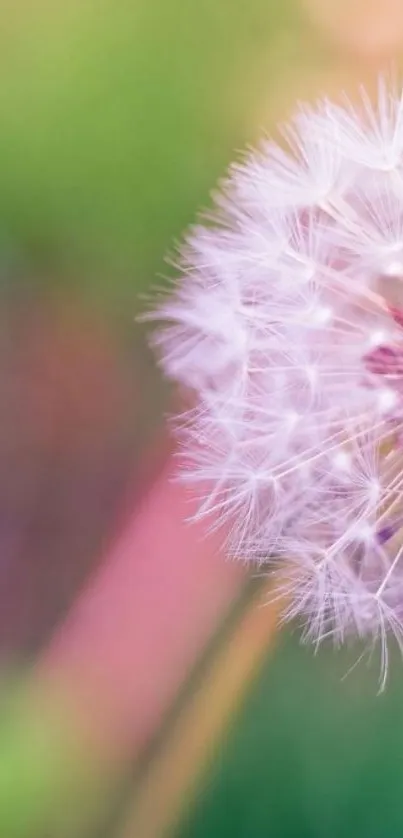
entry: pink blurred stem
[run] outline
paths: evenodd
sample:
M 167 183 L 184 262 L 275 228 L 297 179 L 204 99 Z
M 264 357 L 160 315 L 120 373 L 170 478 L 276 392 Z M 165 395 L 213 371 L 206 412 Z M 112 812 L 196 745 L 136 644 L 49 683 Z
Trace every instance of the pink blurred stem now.
M 62 684 L 86 734 L 107 754 L 108 759 L 121 759 L 140 752 L 156 729 L 201 650 L 216 628 L 245 579 L 245 567 L 225 560 L 219 549 L 219 535 L 206 533 L 203 525 L 185 523 L 193 507 L 184 487 L 171 481 L 172 467 L 169 462 L 145 498 L 133 513 L 124 531 L 108 552 L 99 570 L 82 593 L 64 625 L 60 628 L 39 667 L 40 676 L 46 682 Z

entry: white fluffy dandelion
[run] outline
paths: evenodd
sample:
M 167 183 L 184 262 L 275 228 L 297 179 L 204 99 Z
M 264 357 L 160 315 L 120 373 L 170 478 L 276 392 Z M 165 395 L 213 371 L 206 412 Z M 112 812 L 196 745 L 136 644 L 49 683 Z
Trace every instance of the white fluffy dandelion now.
M 154 338 L 164 370 L 193 393 L 193 407 L 181 418 L 180 437 L 186 463 L 184 478 L 203 489 L 198 515 L 226 526 L 228 552 L 235 557 L 281 567 L 281 590 L 287 594 L 286 617 L 303 619 L 306 636 L 316 643 L 331 635 L 338 644 L 351 634 L 381 641 L 383 678 L 387 668 L 387 631 L 403 642 L 403 98 L 381 81 L 375 106 L 363 92 L 361 109 L 324 102 L 315 110 L 301 109 L 285 132 L 287 151 L 265 140 L 260 149 L 232 168 L 217 200 L 213 223 L 193 229 L 182 251 L 181 279 L 154 316 L 164 322 Z

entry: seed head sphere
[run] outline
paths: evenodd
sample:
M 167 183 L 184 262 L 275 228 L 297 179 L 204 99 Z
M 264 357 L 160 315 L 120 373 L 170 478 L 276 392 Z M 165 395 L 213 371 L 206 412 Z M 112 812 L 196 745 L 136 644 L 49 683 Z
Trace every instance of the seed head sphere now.
M 305 637 L 317 643 L 330 635 L 338 645 L 353 634 L 381 644 L 383 681 L 388 665 L 388 633 L 392 633 L 403 648 L 403 94 L 381 79 L 375 104 L 364 91 L 358 108 L 323 101 L 314 109 L 302 106 L 284 132 L 287 149 L 268 140 L 232 168 L 215 201 L 215 211 L 209 220 L 191 231 L 181 251 L 179 280 L 152 316 L 161 322 L 153 338 L 164 372 L 192 393 L 192 406 L 179 417 L 178 427 L 184 465 L 183 476 L 200 493 L 198 516 L 226 529 L 226 549 L 231 556 L 269 566 L 286 600 L 285 616 L 301 620 Z

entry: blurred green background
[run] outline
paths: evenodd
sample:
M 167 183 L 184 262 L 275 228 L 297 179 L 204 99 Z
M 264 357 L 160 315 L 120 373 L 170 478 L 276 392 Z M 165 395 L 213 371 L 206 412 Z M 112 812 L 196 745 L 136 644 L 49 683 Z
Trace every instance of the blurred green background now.
M 398 838 L 403 834 L 402 778 L 403 774 L 403 727 L 402 722 L 403 680 L 401 656 L 392 653 L 391 676 L 385 692 L 378 694 L 379 657 L 367 657 L 349 673 L 361 654 L 358 648 L 339 650 L 323 649 L 315 656 L 311 647 L 301 647 L 297 633 L 284 632 L 274 653 L 270 650 L 261 674 L 251 688 L 248 700 L 224 740 L 218 744 L 204 778 L 176 834 L 177 838 L 330 838 Z
M 271 117 L 270 101 L 279 100 L 291 77 L 298 78 L 298 67 L 318 59 L 305 32 L 298 4 L 292 0 L 202 0 L 194 4 L 178 0 L 86 0 L 19 2 L 2 0 L 0 43 L 0 228 L 5 239 L 21 249 L 33 272 L 52 283 L 76 286 L 97 300 L 124 311 L 127 305 L 136 308 L 138 291 L 147 290 L 164 268 L 164 257 L 182 231 L 208 201 L 209 192 L 234 155 Z

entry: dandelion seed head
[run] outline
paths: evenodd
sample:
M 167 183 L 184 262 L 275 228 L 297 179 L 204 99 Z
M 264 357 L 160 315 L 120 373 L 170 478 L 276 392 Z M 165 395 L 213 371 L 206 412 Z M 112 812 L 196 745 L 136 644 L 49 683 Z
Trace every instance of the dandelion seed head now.
M 153 316 L 163 323 L 152 338 L 165 373 L 191 392 L 194 406 L 177 420 L 178 439 L 184 462 L 183 478 L 200 493 L 198 516 L 227 530 L 227 552 L 242 559 L 278 567 L 279 586 L 286 596 L 285 617 L 302 621 L 305 638 L 317 643 L 330 635 L 338 645 L 351 635 L 381 643 L 383 680 L 388 662 L 386 638 L 389 631 L 402 647 L 403 641 L 403 95 L 381 79 L 375 104 L 362 91 L 361 107 L 335 105 L 326 100 L 313 109 L 302 106 L 284 133 L 285 148 L 268 140 L 232 168 L 217 197 L 211 220 L 191 231 L 180 253 L 180 279 Z

